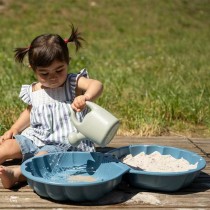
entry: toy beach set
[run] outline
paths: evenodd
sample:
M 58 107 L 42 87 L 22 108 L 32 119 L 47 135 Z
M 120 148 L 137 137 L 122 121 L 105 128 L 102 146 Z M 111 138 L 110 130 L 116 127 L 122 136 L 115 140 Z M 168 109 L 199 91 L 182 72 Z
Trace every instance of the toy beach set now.
M 195 153 L 188 150 L 172 147 L 156 145 L 130 145 L 114 149 L 106 153 L 96 152 L 64 152 L 52 153 L 34 157 L 29 159 L 22 163 L 21 168 L 22 173 L 27 179 L 29 186 L 39 195 L 44 198 L 49 198 L 58 201 L 70 200 L 76 202 L 97 200 L 117 187 L 124 178 L 132 187 L 146 190 L 171 192 L 176 191 L 189 185 L 199 176 L 201 170 L 205 168 L 206 162 L 202 157 Z M 71 119 L 78 132 L 69 136 L 69 142 L 73 145 L 77 145 L 85 138 L 91 139 L 97 146 L 105 147 L 113 139 L 117 132 L 120 125 L 119 120 L 105 109 L 92 102 L 87 102 L 87 106 L 89 110 L 82 122 L 77 121 L 75 112 L 71 109 Z M 145 164 L 147 160 L 142 157 L 151 156 L 150 164 L 155 161 L 155 157 L 162 157 L 173 158 L 173 163 L 179 160 L 185 161 L 190 165 L 195 166 L 186 170 L 172 171 L 155 170 L 153 171 L 144 169 L 140 166 L 135 166 L 133 159 L 131 165 L 123 161 L 125 157 L 135 158 L 138 154 L 142 154 L 137 161 Z M 170 163 L 166 165 L 171 165 Z

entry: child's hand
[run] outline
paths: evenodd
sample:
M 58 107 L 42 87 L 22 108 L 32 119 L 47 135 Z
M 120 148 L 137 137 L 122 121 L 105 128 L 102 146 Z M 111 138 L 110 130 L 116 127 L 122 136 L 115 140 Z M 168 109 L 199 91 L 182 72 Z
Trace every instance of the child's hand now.
M 85 107 L 86 106 L 86 102 L 89 98 L 85 95 L 81 95 L 76 97 L 71 105 L 74 110 L 78 112 L 82 111 Z
M 11 129 L 7 131 L 1 136 L 0 137 L 0 144 L 4 141 L 8 139 L 12 139 L 14 135 L 18 134 L 18 131 L 15 129 Z

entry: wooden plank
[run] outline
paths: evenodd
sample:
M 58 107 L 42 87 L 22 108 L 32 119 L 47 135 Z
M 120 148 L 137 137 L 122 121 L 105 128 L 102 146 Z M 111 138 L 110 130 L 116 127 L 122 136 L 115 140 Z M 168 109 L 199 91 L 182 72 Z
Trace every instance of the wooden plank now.
M 205 139 L 206 140 L 200 140 L 199 142 L 199 139 L 192 139 L 191 141 L 198 147 L 202 150 L 201 151 L 209 157 L 210 157 L 210 141 Z
M 200 155 L 204 155 L 202 150 L 188 140 L 189 139 L 178 137 L 157 137 L 145 138 L 131 137 L 117 136 L 119 137 L 115 137 L 107 147 L 103 148 L 98 148 L 98 150 L 104 152 L 109 151 L 112 149 L 135 144 L 146 145 L 153 145 L 170 146 L 179 148 L 184 149 L 191 150 L 189 151 L 195 152 Z
M 159 193 L 136 190 L 125 192 L 115 190 L 97 201 L 93 202 L 85 202 L 76 204 L 70 201 L 66 202 L 56 202 L 49 200 L 41 198 L 35 194 L 7 195 L 3 195 L 5 196 L 0 195 L 1 203 L 1 208 L 6 209 L 7 207 L 26 208 L 40 208 L 46 206 L 49 208 L 59 208 L 76 207 L 80 208 L 88 206 L 94 206 L 117 205 L 121 208 L 123 206 L 129 208 L 134 205 L 140 207 L 172 207 L 188 208 L 192 207 L 201 208 L 208 207 L 210 206 L 209 191 L 206 193 L 200 192 L 196 192 L 196 196 L 190 192 L 168 193 Z

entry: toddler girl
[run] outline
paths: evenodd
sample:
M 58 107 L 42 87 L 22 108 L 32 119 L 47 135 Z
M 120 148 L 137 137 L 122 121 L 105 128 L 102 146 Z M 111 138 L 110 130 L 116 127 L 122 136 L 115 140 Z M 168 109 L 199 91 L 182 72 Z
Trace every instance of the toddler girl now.
M 26 48 L 19 48 L 15 49 L 15 61 L 22 63 L 27 53 L 30 66 L 33 70 L 38 81 L 28 85 L 23 85 L 20 92 L 20 97 L 28 106 L 21 114 L 15 123 L 0 138 L 0 164 L 9 159 L 23 159 L 23 161 L 35 155 L 41 155 L 47 153 L 66 151 L 96 151 L 93 144 L 89 139 L 83 140 L 76 148 L 70 145 L 68 139 L 69 133 L 77 131 L 70 120 L 70 105 L 77 113 L 78 120 L 82 120 L 86 111 L 85 105 L 87 100 L 91 101 L 99 97 L 103 90 L 103 86 L 101 82 L 88 78 L 87 70 L 83 69 L 77 74 L 67 74 L 70 59 L 67 44 L 73 42 L 78 50 L 81 46 L 81 42 L 83 39 L 77 29 L 72 26 L 71 34 L 69 38 L 64 40 L 57 34 L 46 34 L 38 36 L 32 41 L 30 46 Z M 0 166 L 0 177 L 5 188 L 11 188 L 15 183 L 26 180 L 21 173 L 20 167 L 15 168 L 11 168 Z

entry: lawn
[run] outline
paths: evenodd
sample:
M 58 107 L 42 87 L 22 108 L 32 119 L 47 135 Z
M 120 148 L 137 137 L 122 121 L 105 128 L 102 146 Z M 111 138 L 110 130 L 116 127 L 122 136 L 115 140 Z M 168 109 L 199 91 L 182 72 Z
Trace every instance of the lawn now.
M 104 87 L 104 93 L 96 102 L 111 112 L 121 120 L 119 135 L 129 135 L 152 136 L 176 134 L 190 136 L 210 136 L 210 44 L 209 40 L 210 34 L 210 0 L 83 0 L 47 0 L 43 1 L 31 0 L 0 0 L 0 95 L 1 99 L 0 106 L 0 131 L 1 135 L 10 126 L 26 105 L 18 98 L 19 92 L 22 84 L 29 84 L 35 80 L 32 70 L 27 67 L 27 60 L 24 67 L 14 62 L 14 47 L 28 47 L 33 38 L 44 33 L 56 33 L 65 38 L 69 35 L 71 22 L 78 27 L 86 40 L 81 50 L 76 55 L 73 45 L 69 47 L 72 59 L 68 72 L 76 72 L 87 67 L 90 77 L 103 81 Z

